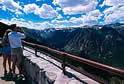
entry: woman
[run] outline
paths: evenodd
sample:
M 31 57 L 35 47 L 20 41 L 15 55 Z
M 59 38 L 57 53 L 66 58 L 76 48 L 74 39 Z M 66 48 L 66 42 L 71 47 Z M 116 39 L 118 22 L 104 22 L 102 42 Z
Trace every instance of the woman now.
M 8 38 L 8 33 L 12 31 L 9 29 L 5 32 L 5 33 L 3 37 L 2 44 L 2 49 L 3 61 L 4 75 L 7 75 L 7 72 L 6 63 L 8 59 L 9 71 L 10 73 L 12 71 L 11 66 L 11 50 Z

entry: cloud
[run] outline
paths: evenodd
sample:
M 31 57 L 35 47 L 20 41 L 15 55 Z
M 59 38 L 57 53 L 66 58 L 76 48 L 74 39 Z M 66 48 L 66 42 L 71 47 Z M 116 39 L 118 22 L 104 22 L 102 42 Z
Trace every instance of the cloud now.
M 42 7 L 35 11 L 35 14 L 39 15 L 41 18 L 46 18 L 44 19 L 52 18 L 57 16 L 57 13 L 50 5 L 44 4 L 43 3 Z
M 68 20 L 58 20 L 56 19 L 51 21 L 53 22 L 51 23 L 56 24 L 62 24 L 66 25 L 70 23 Z
M 11 20 L 3 19 L 0 20 L 0 22 L 2 22 L 6 24 L 10 24 L 8 25 L 13 24 L 17 24 L 17 26 L 26 27 L 32 29 L 38 29 L 38 30 L 42 29 L 41 25 L 40 25 L 37 23 L 35 23 L 31 21 L 26 22 L 23 18 L 18 19 L 16 18 L 12 18 Z
M 60 6 L 62 9 L 64 13 L 65 14 L 69 14 L 70 15 L 75 14 L 79 14 L 86 13 L 90 11 L 95 10 L 98 3 L 96 0 L 75 0 L 77 1 L 73 0 L 54 0 L 53 3 L 55 6 L 56 4 L 60 5 Z
M 10 24 L 8 25 L 13 24 L 18 24 L 16 25 L 21 26 L 21 23 L 25 21 L 24 20 L 23 18 L 18 19 L 16 18 L 12 18 L 11 20 L 5 19 L 1 19 L 0 22 L 2 22 L 6 24 Z
M 82 16 L 78 18 L 74 17 L 73 17 L 69 20 L 73 23 L 79 24 L 83 26 L 84 25 L 93 25 L 98 24 L 98 20 L 101 19 L 102 14 L 103 15 L 99 10 L 96 10 L 92 11 L 85 15 L 82 15 Z
M 24 6 L 24 9 L 23 9 L 26 14 L 30 13 L 34 13 L 35 11 L 39 9 L 39 8 L 36 4 L 32 3 L 34 4 L 29 4 Z
M 2 22 L 9 25 L 13 24 L 17 24 L 17 26 L 26 27 L 31 29 L 35 29 L 39 30 L 47 28 L 58 28 L 67 27 L 65 25 L 61 24 L 62 25 L 58 24 L 54 24 L 50 22 L 46 21 L 42 22 L 38 22 L 26 21 L 22 18 L 16 19 L 18 18 L 12 18 L 11 20 L 5 19 L 1 19 L 0 22 Z
M 119 6 L 114 6 L 112 7 L 111 7 L 103 11 L 104 14 L 107 15 L 112 13 L 119 8 L 117 7 Z
M 19 21 L 23 22 L 26 21 L 22 18 L 16 19 L 18 18 L 12 18 L 11 21 Z
M 42 0 L 36 0 L 36 2 L 37 2 Z
M 2 6 L 2 10 L 6 11 L 7 10 L 12 11 L 10 12 L 15 12 L 15 14 L 23 14 L 21 12 L 22 11 L 18 11 L 22 9 L 22 7 L 18 4 L 20 3 L 17 3 L 13 0 L 2 0 L 4 1 L 0 1 L 0 3 Z M 19 12 L 20 12 L 20 13 L 19 13 Z
M 98 20 L 102 18 L 100 17 L 104 15 L 100 12 L 100 11 L 96 9 L 97 10 L 94 10 L 90 12 L 85 15 L 81 15 L 83 16 L 76 18 L 78 17 L 72 17 L 68 20 L 57 20 L 59 19 L 52 20 L 52 24 L 64 25 L 65 27 L 69 26 L 67 27 L 71 26 L 75 27 L 74 26 L 76 27 L 77 26 L 90 25 L 94 25 L 99 23 L 99 21 Z
M 59 6 L 58 8 L 57 6 L 56 11 L 58 11 L 62 10 Z
M 88 13 L 90 14 L 88 15 L 100 18 L 102 15 L 102 13 L 98 10 L 97 9 Z
M 56 19 L 62 19 L 63 18 L 61 14 L 59 14 Z
M 109 24 L 115 22 L 119 22 L 123 20 L 124 20 L 124 11 L 123 13 L 124 9 L 124 0 L 105 0 L 101 6 L 108 5 L 106 6 L 111 6 L 103 11 L 104 15 L 104 22 L 102 23 L 106 24 Z
M 101 19 L 102 14 L 103 15 L 99 10 L 95 10 L 90 12 L 88 13 L 90 14 L 83 16 L 82 15 L 84 24 L 90 25 L 94 25 L 98 24 L 99 21 L 97 20 Z
M 52 22 L 51 23 L 58 26 L 55 27 L 55 28 L 59 26 L 60 28 L 60 26 L 63 27 L 68 27 L 79 26 L 83 24 L 82 18 L 81 17 L 79 18 L 73 17 L 69 20 L 57 20 L 59 19 L 52 20 Z
M 107 5 L 108 6 L 115 6 L 120 5 L 124 5 L 124 0 L 104 0 L 103 4 L 101 6 Z
M 15 11 L 17 9 L 22 9 L 21 5 L 20 7 L 19 4 L 15 2 L 12 0 L 4 0 L 0 2 L 0 4 L 1 4 L 6 7 L 6 9 L 10 10 L 11 11 Z
M 27 4 L 29 5 L 25 5 L 23 11 L 24 9 L 24 11 L 26 14 L 31 13 L 35 13 L 33 14 L 38 15 L 42 18 L 47 19 L 53 18 L 57 16 L 57 13 L 50 5 L 44 4 L 40 7 L 35 4 Z
M 83 24 L 83 22 L 82 17 L 79 18 L 73 17 L 69 20 L 73 23 L 76 24 Z
M 3 11 L 6 11 L 6 7 L 4 6 L 1 7 Z
M 15 13 L 17 16 L 20 15 L 24 14 L 23 13 L 17 10 Z
M 124 11 L 123 13 L 124 9 L 124 6 L 120 6 L 122 7 L 118 6 L 114 7 L 116 6 L 109 8 L 104 11 L 105 16 L 104 19 L 105 19 L 104 23 L 107 24 L 115 22 L 124 20 Z

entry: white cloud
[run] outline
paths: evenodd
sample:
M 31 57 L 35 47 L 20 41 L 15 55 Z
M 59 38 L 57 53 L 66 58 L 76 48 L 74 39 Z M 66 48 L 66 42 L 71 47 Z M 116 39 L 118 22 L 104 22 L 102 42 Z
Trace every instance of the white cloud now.
M 73 26 L 77 27 L 75 26 L 81 26 L 83 23 L 82 18 L 79 18 L 73 17 L 69 20 L 56 20 L 58 19 L 52 20 L 52 22 L 51 23 L 57 26 L 54 26 L 55 28 L 59 26 L 60 28 L 60 26 L 63 27 L 75 27 Z
M 103 10 L 105 11 L 103 12 L 105 16 L 104 17 L 104 24 L 109 24 L 114 22 L 118 22 L 124 20 L 124 11 L 123 13 L 124 9 L 124 0 L 108 0 L 104 1 L 103 5 L 107 5 L 112 7 L 105 9 L 107 10 Z
M 107 9 L 104 11 L 102 12 L 106 15 L 111 14 L 112 13 L 119 8 L 117 7 L 119 6 L 114 6 L 112 7 L 111 7 Z
M 17 10 L 15 13 L 17 16 L 20 15 L 22 15 L 22 12 L 21 12 Z
M 124 6 L 118 7 L 120 6 L 116 7 L 115 6 L 113 7 L 108 9 L 104 11 L 105 17 L 104 16 L 105 22 L 104 20 L 105 24 L 112 23 L 118 21 L 124 20 L 124 11 L 123 13 L 124 9 Z M 111 10 L 112 9 L 114 10 Z
M 36 2 L 37 2 L 42 0 L 36 0 Z
M 101 19 L 102 14 L 103 15 L 99 10 L 95 10 L 93 11 L 92 11 L 86 14 L 87 15 L 82 15 L 82 16 L 77 18 L 75 17 L 71 17 L 70 20 L 58 20 L 56 19 L 52 21 L 53 24 L 57 24 L 62 25 L 62 24 L 66 26 L 76 26 L 74 27 L 78 26 L 89 25 L 93 25 L 98 24 L 98 20 Z
M 4 2 L 1 0 L 0 3 L 1 4 Z
M 26 21 L 22 18 L 16 19 L 18 18 L 12 18 L 11 20 L 5 19 L 1 19 L 0 22 L 3 22 L 10 25 L 11 24 L 18 24 L 16 25 L 21 26 L 21 23 Z
M 77 25 L 76 19 L 75 21 L 69 20 L 54 20 L 50 23 L 54 25 L 54 28 L 60 28 L 73 27 L 77 27 L 78 26 L 78 27 L 82 25 L 83 24 L 78 23 L 80 24 Z
M 115 6 L 120 5 L 124 5 L 124 0 L 104 0 L 103 4 L 101 6 L 107 5 L 110 6 Z
M 40 25 L 37 23 L 35 23 L 31 21 L 26 22 L 23 18 L 18 19 L 16 18 L 12 18 L 11 20 L 3 19 L 0 20 L 0 22 L 4 22 L 3 23 L 11 25 L 12 24 L 17 24 L 17 26 L 26 27 L 32 29 L 38 29 L 38 30 L 42 29 L 41 25 Z
M 102 14 L 99 10 L 95 10 L 88 13 L 90 14 L 88 15 L 100 18 L 102 15 Z
M 6 11 L 6 7 L 4 6 L 1 7 L 3 11 Z
M 22 9 L 21 5 L 20 7 L 19 4 L 15 2 L 12 0 L 3 0 L 0 4 L 1 4 L 6 7 L 6 9 L 10 10 L 11 11 L 15 11 L 17 9 Z
M 53 22 L 51 23 L 56 24 L 67 24 L 71 23 L 67 20 L 55 20 L 57 19 L 51 21 Z
M 57 28 L 55 27 L 60 28 L 65 27 L 65 25 L 61 24 L 62 25 L 58 24 L 54 24 L 46 21 L 44 22 L 38 22 L 26 21 L 22 18 L 19 19 L 15 18 L 10 19 L 12 20 L 5 19 L 1 19 L 0 22 L 2 22 L 9 25 L 13 24 L 17 24 L 17 26 L 26 27 L 31 29 L 35 29 L 39 30 L 47 28 Z
M 83 22 L 82 17 L 79 18 L 73 17 L 70 19 L 71 22 L 77 24 L 78 23 L 79 24 L 83 24 Z
M 26 21 L 22 18 L 16 19 L 18 18 L 12 18 L 11 21 L 19 21 L 23 22 Z
M 57 6 L 56 11 L 58 11 L 62 10 L 59 6 L 58 8 Z
M 22 9 L 22 7 L 18 4 L 20 3 L 17 3 L 13 0 L 2 0 L 4 1 L 0 1 L 0 3 L 2 6 L 2 10 L 6 11 L 6 9 L 12 12 L 15 12 L 15 14 L 22 14 L 21 11 L 18 11 Z
M 26 14 L 30 13 L 34 13 L 35 11 L 39 9 L 39 8 L 36 4 L 32 3 L 34 4 L 29 4 L 24 6 L 24 9 L 23 9 Z
M 97 18 L 97 17 L 86 15 L 84 16 L 83 17 L 83 23 L 85 24 L 92 25 L 97 24 L 98 19 Z
M 40 29 L 43 28 L 41 29 L 48 28 L 54 28 L 54 25 L 49 22 L 45 21 L 47 22 L 37 23 L 35 24 L 38 25 L 39 25 Z
M 63 18 L 61 14 L 59 14 L 56 19 L 62 19 Z
M 57 16 L 57 13 L 50 5 L 44 4 L 40 7 L 35 4 L 27 4 L 29 5 L 25 5 L 23 11 L 24 9 L 24 12 L 28 14 L 29 13 L 35 13 L 33 14 L 38 15 L 42 18 L 47 19 L 52 18 Z
M 44 4 L 43 3 L 42 7 L 35 11 L 35 14 L 39 15 L 41 18 L 46 18 L 44 19 L 52 18 L 57 16 L 57 13 L 50 5 Z
M 9 20 L 5 19 L 0 19 L 0 22 L 2 22 L 6 24 L 9 24 Z
M 98 20 L 101 19 L 102 14 L 103 15 L 99 10 L 95 10 L 90 12 L 86 15 L 82 15 L 82 20 L 84 25 L 94 25 L 98 24 Z
M 112 7 L 105 9 L 107 10 L 103 10 L 105 11 L 103 12 L 105 16 L 104 17 L 104 24 L 109 24 L 114 22 L 118 22 L 124 20 L 124 11 L 123 13 L 124 9 L 124 0 L 105 0 L 102 5 L 102 6 L 107 5 L 107 6 L 111 6 Z
M 89 1 L 91 1 L 92 2 L 92 0 L 77 0 L 75 1 L 75 0 L 55 0 L 53 1 L 53 4 L 59 4 L 61 7 L 73 7 L 79 5 L 79 4 L 82 4 L 82 5 L 88 5 L 89 4 Z M 93 1 L 94 1 L 94 0 Z
M 54 0 L 53 3 L 53 4 L 57 4 L 60 5 L 60 6 L 62 9 L 65 15 L 66 14 L 70 14 L 68 15 L 75 14 L 79 14 L 86 13 L 90 11 L 95 10 L 98 3 L 96 0 L 75 0 L 77 1 L 73 0 Z

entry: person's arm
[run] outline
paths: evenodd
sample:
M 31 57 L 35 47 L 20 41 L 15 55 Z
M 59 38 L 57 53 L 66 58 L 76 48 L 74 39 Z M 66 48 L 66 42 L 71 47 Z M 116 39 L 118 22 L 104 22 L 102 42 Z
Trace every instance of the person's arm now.
M 26 34 L 23 28 L 19 27 L 18 28 L 19 32 L 24 34 L 24 35 L 26 39 Z
M 24 29 L 20 27 L 17 27 L 17 32 L 25 33 Z

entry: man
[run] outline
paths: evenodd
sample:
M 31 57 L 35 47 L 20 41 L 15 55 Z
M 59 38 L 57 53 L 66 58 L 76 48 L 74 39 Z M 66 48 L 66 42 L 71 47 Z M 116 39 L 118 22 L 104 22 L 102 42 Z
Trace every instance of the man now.
M 9 33 L 8 36 L 11 48 L 11 51 L 13 64 L 12 68 L 13 72 L 13 76 L 16 77 L 15 70 L 15 65 L 16 65 L 19 71 L 19 77 L 23 76 L 22 75 L 23 67 L 23 57 L 22 44 L 21 39 L 24 39 L 25 38 L 25 34 L 23 33 L 25 33 L 23 29 L 15 26 L 17 25 L 15 24 L 13 24 L 10 26 L 12 30 L 13 31 Z

